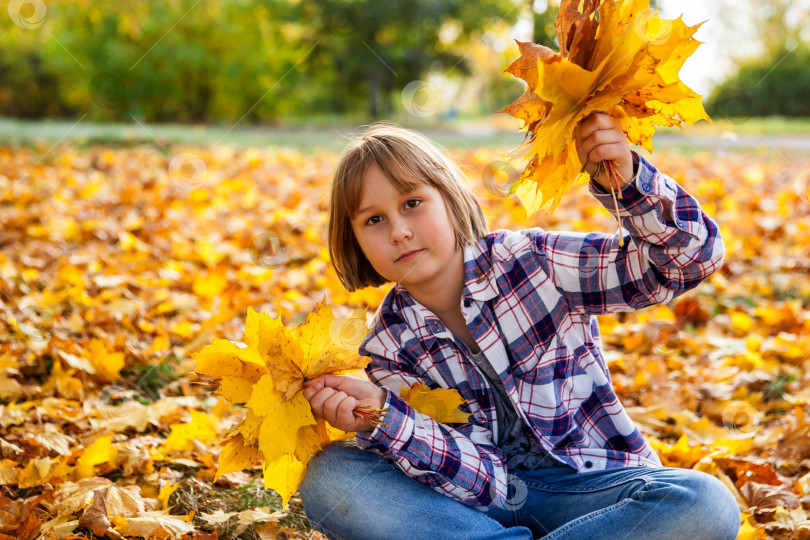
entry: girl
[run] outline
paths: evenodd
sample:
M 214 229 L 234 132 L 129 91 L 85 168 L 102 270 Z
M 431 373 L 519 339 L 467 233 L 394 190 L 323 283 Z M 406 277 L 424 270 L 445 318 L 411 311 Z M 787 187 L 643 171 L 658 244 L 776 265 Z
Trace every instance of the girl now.
M 725 250 L 716 225 L 680 186 L 631 149 L 616 120 L 597 112 L 580 123 L 575 137 L 579 157 L 592 175 L 601 160 L 612 160 L 624 179 L 618 208 L 626 235 L 621 248 L 618 235 L 549 232 L 539 229 L 488 231 L 483 211 L 458 170 L 426 137 L 389 123 L 377 123 L 342 152 L 330 194 L 329 252 L 340 279 L 349 291 L 396 281 L 378 309 L 359 353 L 372 359 L 365 370 L 371 382 L 329 374 L 306 382 L 304 393 L 316 416 L 343 430 L 357 432 L 353 444 L 331 444 L 311 460 L 299 493 L 312 526 L 332 538 L 470 538 L 527 539 L 652 538 L 736 539 L 741 516 L 735 498 L 722 482 L 705 472 L 664 467 L 626 413 L 613 390 L 594 315 L 634 309 L 665 302 L 694 287 L 722 265 Z M 444 424 L 415 411 L 398 394 L 414 382 L 459 390 L 471 413 L 467 423 Z M 372 426 L 351 414 L 357 404 L 388 408 L 385 424 Z M 614 209 L 606 174 L 592 178 L 589 190 L 609 212 Z

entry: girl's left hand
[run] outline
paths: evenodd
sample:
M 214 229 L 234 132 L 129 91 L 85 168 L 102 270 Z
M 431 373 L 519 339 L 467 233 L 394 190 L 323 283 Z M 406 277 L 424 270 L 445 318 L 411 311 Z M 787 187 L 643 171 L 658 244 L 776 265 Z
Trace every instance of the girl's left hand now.
M 575 144 L 580 161 L 585 164 L 585 169 L 592 177 L 600 161 L 608 160 L 613 162 L 620 176 L 618 185 L 623 186 L 633 178 L 633 163 L 632 156 L 626 136 L 620 126 L 619 121 L 602 112 L 594 112 L 580 122 L 575 131 Z M 609 176 L 603 170 L 593 179 L 610 192 Z

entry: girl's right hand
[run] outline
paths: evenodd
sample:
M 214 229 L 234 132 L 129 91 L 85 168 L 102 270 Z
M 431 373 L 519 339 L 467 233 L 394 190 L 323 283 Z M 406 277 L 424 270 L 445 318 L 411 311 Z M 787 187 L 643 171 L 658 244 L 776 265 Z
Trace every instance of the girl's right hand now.
M 324 419 L 334 427 L 347 432 L 372 431 L 375 426 L 353 415 L 352 410 L 359 405 L 365 405 L 374 408 L 382 408 L 386 400 L 387 394 L 386 390 L 368 381 L 346 376 L 326 374 L 305 382 L 303 393 L 305 398 L 309 401 L 316 419 Z

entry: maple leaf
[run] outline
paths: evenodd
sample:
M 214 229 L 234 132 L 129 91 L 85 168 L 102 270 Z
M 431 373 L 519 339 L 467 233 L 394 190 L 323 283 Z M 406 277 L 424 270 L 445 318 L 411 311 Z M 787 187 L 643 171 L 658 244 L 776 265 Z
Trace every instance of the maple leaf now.
M 423 383 L 415 382 L 409 387 L 403 387 L 400 392 L 400 396 L 418 412 L 429 416 L 440 423 L 466 423 L 470 414 L 459 410 L 458 407 L 467 402 L 461 396 L 457 390 L 440 388 L 432 389 Z
M 332 441 L 345 439 L 352 436 L 316 420 L 302 391 L 304 381 L 326 373 L 341 373 L 365 367 L 370 359 L 357 354 L 357 347 L 367 333 L 364 311 L 359 310 L 337 320 L 323 298 L 308 315 L 305 322 L 292 329 L 285 327 L 280 320 L 248 308 L 243 345 L 218 338 L 194 355 L 197 372 L 219 380 L 217 393 L 233 403 L 244 403 L 247 410 L 245 420 L 230 433 L 220 454 L 215 478 L 262 462 L 265 486 L 279 492 L 284 507 L 304 476 L 309 459 Z
M 575 183 L 588 180 L 588 173 L 583 173 L 575 144 L 575 131 L 580 121 L 595 111 L 605 111 L 618 120 L 631 143 L 641 145 L 652 153 L 652 137 L 656 125 L 673 126 L 708 118 L 698 95 L 678 79 L 679 69 L 700 43 L 692 37 L 701 24 L 689 28 L 681 19 L 671 20 L 662 19 L 641 0 L 567 0 L 562 3 L 555 25 L 561 53 L 540 45 L 517 41 L 521 56 L 505 70 L 528 83 L 525 93 L 502 111 L 523 120 L 528 133 L 525 142 L 511 152 L 512 156 L 528 150 L 524 158 L 530 160 L 520 177 L 509 189 L 509 194 L 516 193 L 530 215 L 546 205 L 553 212 L 563 196 Z
M 193 449 L 193 440 L 197 440 L 204 443 L 216 436 L 216 425 L 208 414 L 191 409 L 190 412 L 192 416 L 192 421 L 185 423 L 175 424 L 170 426 L 171 432 L 162 445 L 161 449 L 169 449 L 182 451 Z
M 77 464 L 75 471 L 76 479 L 83 479 L 93 476 L 93 466 L 110 461 L 117 451 L 111 444 L 111 436 L 103 436 L 96 439 L 86 450 L 81 456 Z

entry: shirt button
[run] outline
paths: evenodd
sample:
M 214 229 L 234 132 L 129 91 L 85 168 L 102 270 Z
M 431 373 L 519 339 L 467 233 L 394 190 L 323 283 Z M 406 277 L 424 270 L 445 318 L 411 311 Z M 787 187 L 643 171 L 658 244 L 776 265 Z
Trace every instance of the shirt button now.
M 470 299 L 465 299 L 464 302 L 464 306 L 468 308 L 470 307 L 472 302 L 471 301 Z
M 480 316 L 476 316 L 473 321 L 476 324 L 480 324 L 480 323 L 482 319 Z
M 642 186 L 643 191 L 648 192 L 650 189 L 650 184 L 648 183 L 643 183 Z
M 592 468 L 593 464 L 591 461 L 585 461 L 584 465 L 585 465 L 586 468 Z

